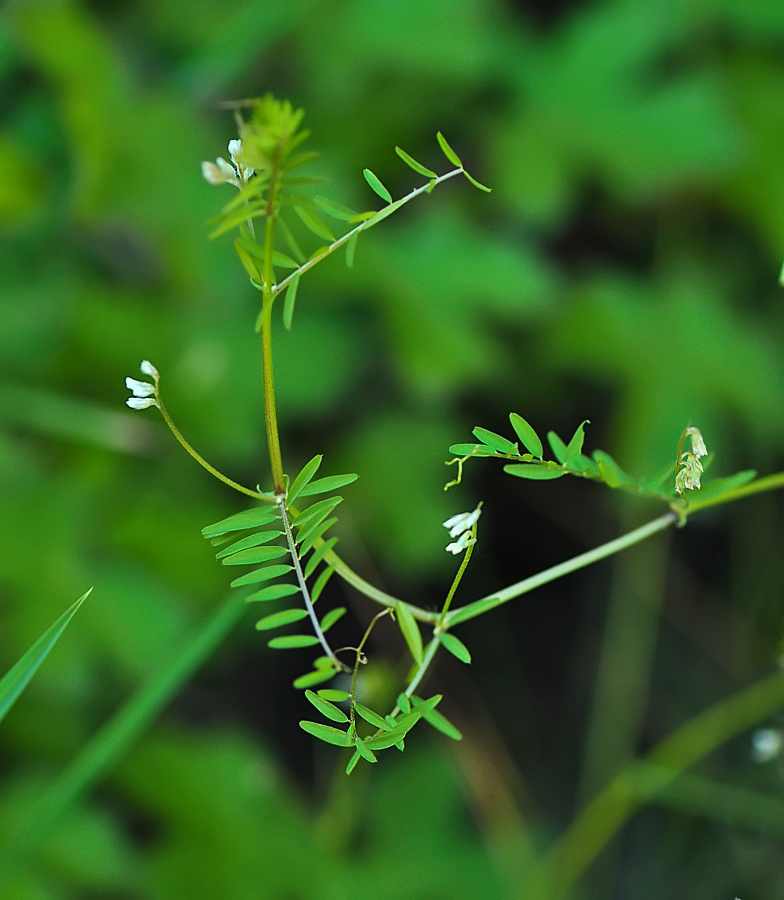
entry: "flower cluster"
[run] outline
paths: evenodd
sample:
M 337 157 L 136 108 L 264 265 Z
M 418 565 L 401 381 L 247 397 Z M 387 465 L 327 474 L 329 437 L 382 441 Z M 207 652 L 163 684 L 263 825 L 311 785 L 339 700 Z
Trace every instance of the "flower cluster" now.
M 680 468 L 676 476 L 675 489 L 681 495 L 685 489 L 700 489 L 700 478 L 703 471 L 703 466 L 699 459 L 707 456 L 708 452 L 700 431 L 695 427 L 688 427 L 685 431 L 683 437 L 691 437 L 691 451 L 684 451 L 681 455 Z
M 481 514 L 481 501 L 472 512 L 457 514 L 443 523 L 443 527 L 448 528 L 451 538 L 458 538 L 447 546 L 446 550 L 455 555 L 463 551 L 476 542 L 473 536 L 473 529 Z
M 157 392 L 160 376 L 158 371 L 149 361 L 145 360 L 141 363 L 140 368 L 143 374 L 153 378 L 154 384 L 144 381 L 140 381 L 130 377 L 126 377 L 126 386 L 134 396 L 127 398 L 126 403 L 130 408 L 138 410 L 154 406 L 158 407 Z
M 214 185 L 229 183 L 240 189 L 254 173 L 254 168 L 245 164 L 242 141 L 237 138 L 229 142 L 228 147 L 231 163 L 219 156 L 214 163 L 207 161 L 202 162 L 202 175 L 209 184 Z

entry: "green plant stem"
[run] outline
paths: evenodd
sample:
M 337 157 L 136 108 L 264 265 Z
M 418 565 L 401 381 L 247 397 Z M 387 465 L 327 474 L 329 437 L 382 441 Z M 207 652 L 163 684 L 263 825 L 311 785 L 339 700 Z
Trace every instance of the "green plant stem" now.
M 477 528 L 476 523 L 472 527 L 471 537 L 472 541 L 467 548 L 444 603 L 443 607 L 437 621 L 437 630 L 442 630 L 451 602 L 463 576 L 471 557 L 476 540 Z
M 15 834 L 0 856 L 0 886 L 6 884 L 36 849 L 49 835 L 67 809 L 110 770 L 207 659 L 241 618 L 245 610 L 244 597 L 234 593 L 171 658 L 165 667 L 145 684 L 103 727 L 54 782 L 41 793 L 24 825 Z
M 337 658 L 330 646 L 321 627 L 312 602 L 304 574 L 302 570 L 294 536 L 285 503 L 285 499 L 282 494 L 277 502 L 290 554 L 304 602 L 315 633 L 325 653 L 339 670 L 345 668 Z
M 272 294 L 276 295 L 285 289 L 297 275 L 301 275 L 316 265 L 336 250 L 345 245 L 355 235 L 372 227 L 394 212 L 399 208 L 421 194 L 427 192 L 444 181 L 463 173 L 465 169 L 461 167 L 438 177 L 414 190 L 402 198 L 388 205 L 378 212 L 371 218 L 367 219 L 326 247 L 316 255 L 309 259 L 282 281 L 272 287 Z
M 669 512 L 664 515 L 620 537 L 514 584 L 508 587 L 448 613 L 445 620 L 446 627 L 466 621 L 559 578 L 599 561 L 639 542 L 669 527 L 679 520 L 675 512 Z
M 274 492 L 278 496 L 286 493 L 276 411 L 274 387 L 271 322 L 271 314 L 273 303 L 272 282 L 273 276 L 272 259 L 274 248 L 274 234 L 278 187 L 277 175 L 274 175 L 269 188 L 266 218 L 264 252 L 265 252 L 261 330 L 262 352 L 262 369 L 265 422 Z
M 534 875 L 532 884 L 523 890 L 521 897 L 540 899 L 540 892 L 550 900 L 560 900 L 628 819 L 654 795 L 670 785 L 678 775 L 721 745 L 784 707 L 784 671 L 776 673 L 720 702 L 691 720 L 657 745 L 640 761 L 629 766 L 593 799 L 546 855 L 538 872 Z
M 155 393 L 159 409 L 165 421 L 175 438 L 191 457 L 216 478 L 239 492 L 258 499 L 267 500 L 271 499 L 262 494 L 247 488 L 235 482 L 216 469 L 202 457 L 198 453 L 186 440 L 176 426 L 167 411 L 160 396 L 160 392 L 158 388 Z

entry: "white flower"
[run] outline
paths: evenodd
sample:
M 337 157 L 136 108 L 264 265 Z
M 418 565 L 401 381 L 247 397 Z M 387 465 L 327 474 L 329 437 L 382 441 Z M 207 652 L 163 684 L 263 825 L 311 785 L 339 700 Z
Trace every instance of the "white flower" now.
M 253 167 L 245 165 L 242 143 L 240 139 L 234 139 L 228 143 L 228 149 L 232 162 L 230 163 L 221 157 L 217 158 L 215 162 L 202 161 L 202 175 L 209 184 L 216 185 L 227 183 L 231 184 L 238 188 L 242 187 L 254 173 Z
M 147 398 L 130 397 L 126 400 L 126 404 L 131 408 L 137 410 L 145 409 L 154 406 L 158 406 L 157 400 L 151 397 Z
M 686 436 L 690 437 L 692 450 L 681 453 L 680 468 L 676 475 L 675 486 L 676 490 L 680 495 L 685 490 L 700 489 L 700 476 L 704 470 L 700 459 L 708 455 L 706 445 L 698 428 L 690 426 L 684 431 L 681 441 L 681 445 Z
M 458 514 L 448 519 L 442 526 L 449 530 L 450 537 L 459 539 L 446 547 L 447 551 L 456 555 L 471 546 L 476 541 L 472 536 L 472 530 L 480 517 L 482 503 L 480 502 L 474 510 L 470 512 Z
M 471 531 L 465 531 L 458 539 L 458 540 L 447 545 L 446 550 L 455 555 L 460 553 L 476 542 L 475 538 L 472 538 Z
M 155 379 L 155 384 L 127 377 L 125 381 L 127 389 L 131 391 L 133 396 L 127 399 L 126 403 L 130 408 L 138 410 L 159 405 L 156 397 L 157 383 L 160 377 L 158 371 L 149 361 L 145 360 L 140 367 L 143 373 Z
M 481 501 L 472 512 L 458 514 L 452 517 L 442 524 L 446 528 L 450 531 L 450 537 L 456 537 L 463 532 L 471 529 L 481 515 Z

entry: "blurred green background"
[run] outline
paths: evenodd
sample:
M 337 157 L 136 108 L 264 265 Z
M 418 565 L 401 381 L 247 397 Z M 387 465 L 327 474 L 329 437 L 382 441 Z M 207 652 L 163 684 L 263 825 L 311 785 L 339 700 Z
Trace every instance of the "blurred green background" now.
M 154 413 L 126 410 L 124 381 L 146 357 L 160 369 L 169 412 L 199 452 L 240 483 L 267 486 L 258 340 L 253 331 L 257 300 L 226 237 L 209 244 L 206 222 L 231 195 L 201 180 L 199 162 L 224 154 L 235 125 L 217 101 L 274 93 L 305 109 L 329 198 L 362 210 L 376 203 L 360 173 L 368 165 L 398 197 L 421 182 L 392 152 L 396 143 L 438 172 L 448 169 L 434 138 L 441 129 L 490 196 L 454 179 L 361 238 L 353 271 L 333 258 L 302 279 L 292 333 L 277 333 L 276 373 L 285 465 L 290 472 L 323 451 L 325 474 L 355 470 L 339 528 L 345 558 L 369 579 L 419 605 L 439 605 L 455 570 L 440 522 L 484 499 L 480 543 L 457 603 L 500 588 L 660 514 L 590 483 L 512 483 L 491 463 L 474 462 L 462 486 L 445 494 L 447 448 L 478 424 L 510 435 L 508 411 L 567 436 L 588 417 L 587 448 L 602 447 L 641 476 L 667 464 L 688 421 L 701 427 L 719 472 L 784 468 L 784 318 L 778 277 L 784 246 L 784 7 L 774 0 L 705 0 L 675 3 L 518 0 L 91 0 L 5 2 L 0 24 L 0 672 L 91 584 L 94 592 L 0 730 L 0 841 L 8 841 L 37 795 L 132 692 L 226 596 L 229 579 L 200 535 L 200 528 L 246 505 L 183 454 Z M 420 726 L 405 749 L 345 779 L 341 752 L 317 746 L 296 727 L 307 705 L 289 685 L 310 659 L 271 651 L 253 629 L 254 611 L 123 761 L 59 827 L 3 898 L 111 900 L 518 897 L 532 849 L 546 847 L 626 760 L 714 702 L 774 669 L 782 632 L 782 502 L 761 496 L 698 517 L 681 530 L 511 604 L 458 630 L 475 655 L 470 671 L 445 659 L 430 680 L 466 737 L 459 746 Z M 576 898 L 784 898 L 783 826 L 696 789 L 674 791 L 634 817 L 573 892 Z M 780 762 L 754 762 L 746 734 L 703 762 L 701 776 L 784 800 Z M 368 693 L 386 697 L 406 667 L 393 627 L 378 627 L 365 680 Z M 360 620 L 345 627 L 353 641 L 373 607 L 333 580 L 325 602 L 348 602 Z

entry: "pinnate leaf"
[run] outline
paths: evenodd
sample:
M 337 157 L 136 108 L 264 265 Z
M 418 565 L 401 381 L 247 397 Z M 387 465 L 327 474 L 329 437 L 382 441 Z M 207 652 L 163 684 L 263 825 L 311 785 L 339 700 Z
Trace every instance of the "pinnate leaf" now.
M 463 663 L 470 664 L 471 660 L 471 655 L 467 647 L 455 636 L 447 632 L 443 632 L 438 635 L 439 641 L 448 651 Z
M 436 178 L 437 174 L 424 166 L 418 162 L 412 157 L 396 145 L 395 150 L 398 156 L 417 173 L 429 178 Z
M 269 630 L 299 621 L 307 617 L 309 613 L 304 609 L 296 608 L 277 612 L 267 616 L 257 621 L 255 626 L 257 630 Z
M 398 625 L 414 660 L 419 666 L 422 662 L 423 658 L 423 646 L 421 634 L 419 627 L 415 619 L 408 606 L 402 601 L 397 601 L 395 605 L 395 611 Z
M 449 161 L 453 163 L 456 166 L 462 168 L 462 163 L 459 157 L 448 143 L 440 131 L 437 134 L 437 139 L 440 146 Z
M 353 742 L 347 733 L 341 730 L 319 723 L 303 720 L 298 723 L 302 729 L 318 739 L 337 746 L 346 747 L 352 746 Z
M 392 197 L 388 190 L 371 170 L 364 168 L 363 174 L 367 182 L 373 191 L 380 197 L 388 203 L 392 203 Z
M 510 413 L 510 421 L 512 426 L 524 447 L 537 459 L 541 459 L 543 454 L 543 449 L 542 442 L 533 428 L 524 418 L 515 413 Z

